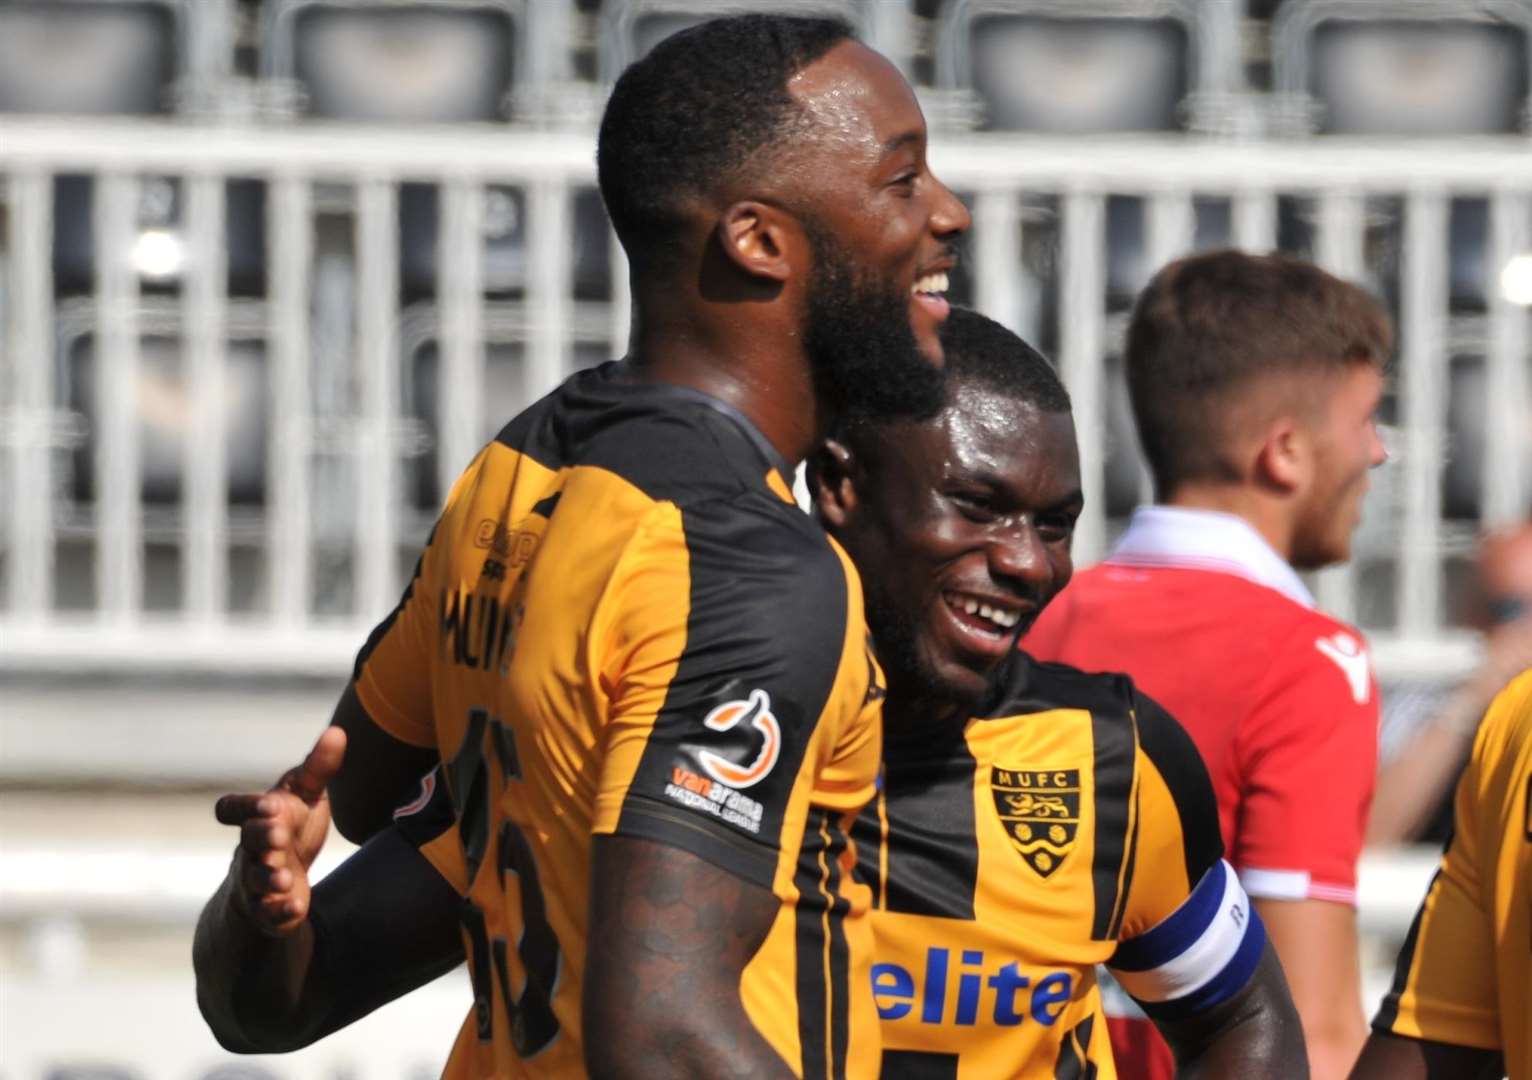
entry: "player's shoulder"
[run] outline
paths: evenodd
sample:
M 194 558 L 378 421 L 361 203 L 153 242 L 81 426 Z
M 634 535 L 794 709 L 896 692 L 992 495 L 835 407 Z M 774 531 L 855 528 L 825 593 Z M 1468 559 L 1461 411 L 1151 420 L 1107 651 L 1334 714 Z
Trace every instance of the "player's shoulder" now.
M 1014 652 L 999 675 L 984 714 L 993 717 L 1069 709 L 1088 711 L 1097 721 L 1131 726 L 1131 713 L 1136 692 L 1132 679 L 1121 672 L 1089 672 L 1065 663 L 1040 660 L 1022 649 Z
M 1490 704 L 1481 722 L 1474 751 L 1474 764 L 1477 771 L 1484 772 L 1500 769 L 1503 763 L 1520 758 L 1532 758 L 1532 668 L 1528 668 L 1515 678 L 1497 694 Z
M 1378 707 L 1376 678 L 1366 637 L 1357 628 L 1320 610 L 1301 607 L 1282 638 L 1283 646 L 1272 653 L 1268 673 L 1268 684 L 1289 688 L 1289 693 L 1305 696 L 1322 696 L 1330 707 L 1342 707 L 1348 702 L 1360 709 L 1375 712 Z

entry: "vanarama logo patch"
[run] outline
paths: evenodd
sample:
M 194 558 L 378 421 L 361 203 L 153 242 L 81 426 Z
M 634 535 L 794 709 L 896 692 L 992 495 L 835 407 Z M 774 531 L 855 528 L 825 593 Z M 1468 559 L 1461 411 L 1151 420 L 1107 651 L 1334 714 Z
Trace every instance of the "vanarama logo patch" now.
M 673 765 L 665 790 L 666 796 L 681 805 L 708 814 L 751 833 L 760 832 L 764 813 L 764 805 L 739 790 L 752 786 L 770 774 L 780 756 L 782 739 L 780 725 L 772 713 L 769 695 L 764 690 L 754 689 L 744 700 L 731 700 L 712 709 L 703 720 L 704 725 L 714 732 L 730 732 L 740 728 L 760 734 L 760 747 L 747 762 L 740 762 L 710 750 L 698 750 L 696 758 L 706 776 L 680 764 Z
M 704 770 L 716 780 L 737 789 L 750 787 L 766 777 L 776 764 L 781 748 L 780 726 L 770 710 L 770 699 L 765 690 L 753 689 L 746 700 L 730 701 L 715 708 L 704 718 L 704 725 L 714 731 L 725 732 L 746 724 L 762 734 L 763 743 L 753 760 L 747 765 L 741 765 L 709 750 L 702 750 L 697 757 Z
M 1015 849 L 1033 870 L 1046 880 L 1054 873 L 1075 846 L 1080 814 L 1081 785 L 1079 769 L 1018 769 L 994 767 L 991 774 L 993 800 L 1002 825 Z

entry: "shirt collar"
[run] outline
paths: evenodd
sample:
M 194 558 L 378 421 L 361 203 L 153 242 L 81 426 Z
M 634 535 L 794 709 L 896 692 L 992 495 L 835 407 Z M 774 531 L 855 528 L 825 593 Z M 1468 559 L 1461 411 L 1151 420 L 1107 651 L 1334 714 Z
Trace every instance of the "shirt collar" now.
M 1198 509 L 1157 505 L 1136 508 L 1127 529 L 1107 561 L 1116 564 L 1197 569 L 1234 574 L 1275 590 L 1306 607 L 1314 607 L 1314 599 L 1296 572 L 1247 521 L 1237 515 Z

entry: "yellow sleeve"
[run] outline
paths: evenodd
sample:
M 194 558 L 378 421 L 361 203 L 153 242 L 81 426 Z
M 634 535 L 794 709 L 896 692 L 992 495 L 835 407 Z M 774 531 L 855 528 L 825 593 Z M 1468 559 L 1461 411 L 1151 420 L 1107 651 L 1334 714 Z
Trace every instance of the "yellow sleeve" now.
M 370 718 L 382 729 L 401 741 L 423 748 L 437 747 L 432 702 L 432 674 L 439 617 L 438 607 L 443 577 L 451 573 L 451 565 L 465 493 L 473 490 L 487 451 L 482 451 L 468 469 L 459 477 L 416 565 L 414 572 L 396 608 L 375 628 L 356 658 L 353 678 L 358 699 Z
M 1495 889 L 1497 863 L 1507 828 L 1520 830 L 1527 824 L 1518 818 L 1506 819 L 1505 809 L 1515 804 L 1527 779 L 1509 766 L 1515 760 L 1515 720 L 1532 702 L 1532 671 L 1518 679 L 1492 706 L 1480 728 L 1474 751 L 1456 790 L 1454 834 L 1398 957 L 1394 981 L 1373 1022 L 1374 1031 L 1489 1050 L 1503 1048 L 1495 972 L 1497 967 Z
M 1216 802 L 1207 773 L 1196 747 L 1179 723 L 1150 698 L 1137 694 L 1135 712 L 1139 740 L 1136 801 L 1137 848 L 1128 889 L 1128 899 L 1118 938 L 1129 941 L 1158 925 L 1182 905 L 1207 872 L 1224 856 Z

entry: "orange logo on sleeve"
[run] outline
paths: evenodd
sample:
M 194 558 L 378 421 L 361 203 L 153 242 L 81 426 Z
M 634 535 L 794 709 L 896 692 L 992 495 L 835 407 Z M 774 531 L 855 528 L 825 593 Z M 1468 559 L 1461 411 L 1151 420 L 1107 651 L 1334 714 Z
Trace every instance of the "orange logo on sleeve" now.
M 713 709 L 703 720 L 708 729 L 722 732 L 731 730 L 742 724 L 747 724 L 763 735 L 764 743 L 750 765 L 742 766 L 711 751 L 703 750 L 698 755 L 699 764 L 716 780 L 736 789 L 752 786 L 768 775 L 777 762 L 781 746 L 780 725 L 770 710 L 770 698 L 763 689 L 753 689 L 747 699 L 727 702 Z

